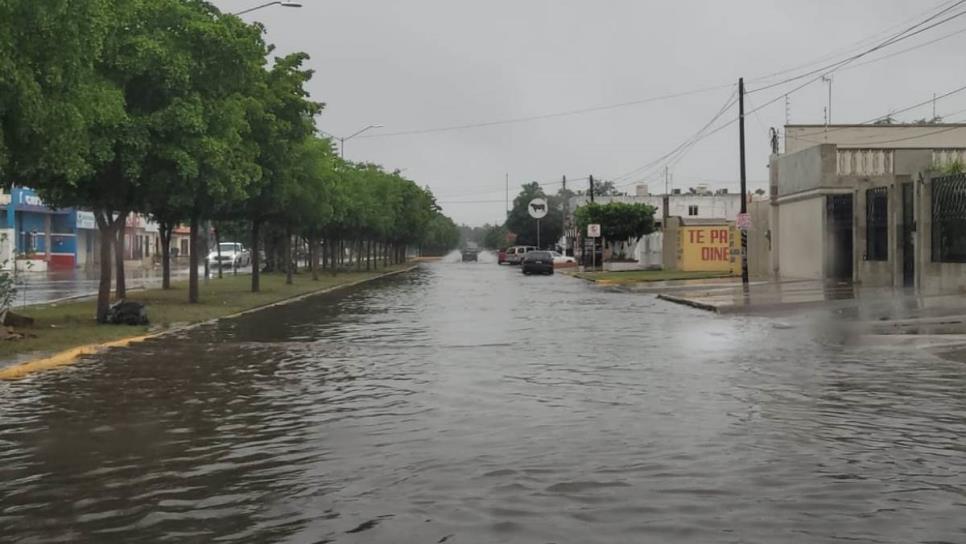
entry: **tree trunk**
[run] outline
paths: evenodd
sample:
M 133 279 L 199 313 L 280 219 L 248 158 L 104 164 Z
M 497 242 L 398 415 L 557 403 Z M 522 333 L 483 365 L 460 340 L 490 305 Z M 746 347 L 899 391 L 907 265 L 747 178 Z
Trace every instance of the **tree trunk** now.
M 313 281 L 318 281 L 319 277 L 319 270 L 318 241 L 314 235 L 308 237 L 309 243 L 310 266 Z
M 162 289 L 167 290 L 171 288 L 170 246 L 173 230 L 173 224 L 166 222 L 161 222 L 159 226 L 160 234 L 162 245 L 161 249 L 162 253 Z
M 284 251 L 286 278 L 286 284 L 290 285 L 293 284 L 293 269 L 294 267 L 292 251 L 292 241 L 291 226 L 286 224 L 284 245 L 285 249 Z
M 189 278 L 188 301 L 193 304 L 199 302 L 199 255 L 200 251 L 199 226 L 199 219 L 196 214 L 191 216 L 190 223 L 189 260 Z
M 323 241 L 321 247 L 321 267 L 324 271 L 328 265 L 328 248 L 330 244 L 329 240 L 322 238 Z
M 207 284 L 210 274 L 209 261 L 207 257 L 209 252 L 209 237 L 210 223 L 206 221 L 204 235 L 202 239 L 204 243 L 204 246 L 200 256 L 203 260 L 204 266 L 204 278 Z
M 215 231 L 215 237 L 217 258 L 218 278 L 221 279 L 223 278 L 223 268 L 221 258 L 220 231 L 216 226 Z
M 110 302 L 112 271 L 114 264 L 112 260 L 112 248 L 114 244 L 114 227 L 111 223 L 111 212 L 97 211 L 95 215 L 97 221 L 100 238 L 100 272 L 96 314 L 97 323 L 107 323 L 107 314 Z
M 251 234 L 251 264 L 252 268 L 251 287 L 251 292 L 260 292 L 260 233 L 261 221 L 256 219 L 252 221 Z
M 373 245 L 372 238 L 364 242 L 366 244 L 365 248 L 366 258 L 366 271 L 371 271 L 372 259 Z
M 115 292 L 115 298 L 119 300 L 126 298 L 126 285 L 124 269 L 125 226 L 126 224 L 126 215 L 118 217 L 115 229 L 115 259 L 116 269 Z

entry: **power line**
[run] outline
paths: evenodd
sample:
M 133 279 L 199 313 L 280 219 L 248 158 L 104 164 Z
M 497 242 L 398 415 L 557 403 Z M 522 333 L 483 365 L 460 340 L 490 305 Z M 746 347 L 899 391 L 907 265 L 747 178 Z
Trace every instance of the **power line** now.
M 846 53 L 853 50 L 858 47 L 877 41 L 883 36 L 891 32 L 895 29 L 900 28 L 912 21 L 918 20 L 922 16 L 937 10 L 948 6 L 958 0 L 950 0 L 945 2 L 941 2 L 926 10 L 920 12 L 915 16 L 881 30 L 862 39 L 828 53 L 809 62 L 775 72 L 766 75 L 748 79 L 748 81 L 759 81 L 768 79 L 811 66 Z
M 818 74 L 819 78 L 867 55 L 898 42 L 907 39 L 966 14 L 965 10 L 922 28 L 918 28 L 966 2 L 966 0 L 958 0 L 956 3 L 943 9 L 927 18 L 880 43 L 875 46 L 847 58 L 795 76 L 748 91 L 746 94 L 755 93 L 792 82 Z M 803 87 L 803 85 L 790 92 L 794 92 Z M 805 83 L 811 83 L 813 79 Z
M 439 127 L 372 134 L 358 137 L 362 139 L 382 138 L 447 132 L 536 121 L 615 109 L 683 97 L 730 87 L 731 83 L 694 89 L 686 91 L 622 102 L 564 111 L 491 121 L 468 123 Z M 966 13 L 962 12 L 914 32 L 916 28 L 957 7 L 966 0 L 957 0 L 950 6 L 949 2 L 938 4 L 945 7 L 938 12 L 869 49 L 851 57 L 790 78 L 749 91 L 751 93 L 778 86 L 807 77 L 816 73 L 834 71 L 855 60 L 899 41 L 904 40 L 956 18 Z M 787 69 L 749 80 L 758 81 L 795 70 Z M 895 52 L 892 56 L 919 48 L 939 40 L 935 40 L 903 51 Z M 884 33 L 880 32 L 867 39 L 854 43 L 861 44 Z M 818 61 L 814 61 L 801 66 L 809 66 Z M 819 58 L 826 58 L 833 55 L 829 54 Z M 940 39 L 948 38 L 949 34 Z M 790 92 L 798 91 L 800 87 Z
M 495 121 L 471 123 L 433 128 L 381 133 L 362 136 L 359 139 L 367 139 L 446 132 L 467 129 L 488 127 L 527 122 L 615 109 L 698 94 L 724 88 L 731 85 L 717 85 L 676 93 L 651 97 L 618 103 L 571 110 Z

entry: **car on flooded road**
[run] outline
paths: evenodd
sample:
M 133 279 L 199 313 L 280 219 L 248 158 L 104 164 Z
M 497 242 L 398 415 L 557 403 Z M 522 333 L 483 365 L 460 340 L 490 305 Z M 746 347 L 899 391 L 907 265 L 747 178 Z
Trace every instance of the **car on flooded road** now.
M 570 256 L 567 256 L 555 251 L 550 251 L 553 260 L 553 264 L 555 268 L 577 267 L 577 262 L 575 258 Z
M 516 265 L 521 264 L 525 255 L 529 252 L 537 250 L 537 248 L 533 246 L 512 246 L 506 250 L 506 262 L 511 265 Z
M 525 275 L 536 274 L 552 275 L 554 272 L 554 263 L 552 254 L 548 251 L 530 251 L 524 255 L 521 264 L 522 273 Z

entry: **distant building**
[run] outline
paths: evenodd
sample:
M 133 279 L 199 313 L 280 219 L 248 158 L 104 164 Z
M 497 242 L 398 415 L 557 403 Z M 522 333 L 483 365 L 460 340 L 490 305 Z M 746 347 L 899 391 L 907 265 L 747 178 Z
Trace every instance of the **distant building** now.
M 31 270 L 40 271 L 50 268 L 72 268 L 76 262 L 76 231 L 74 221 L 74 210 L 69 208 L 61 209 L 50 208 L 33 190 L 25 187 L 14 186 L 9 193 L 3 193 L 0 197 L 0 222 L 5 228 L 4 236 L 12 240 L 10 246 L 18 264 L 28 265 Z
M 647 195 L 647 185 L 639 185 L 636 191 L 638 195 L 599 196 L 595 197 L 595 203 L 606 204 L 611 202 L 642 203 L 654 207 L 656 211 L 654 215 L 657 232 L 640 239 L 619 243 L 615 252 L 637 262 L 629 267 L 642 268 L 661 267 L 664 263 L 664 235 L 665 217 L 680 217 L 686 220 L 716 220 L 721 223 L 734 222 L 740 210 L 741 202 L 741 194 L 715 194 L 703 188 L 701 194 L 687 193 L 683 194 L 673 193 L 669 195 Z M 578 247 L 584 240 L 584 235 L 573 228 L 565 234 L 565 247 Z M 570 198 L 569 209 L 571 214 L 589 202 L 589 197 L 581 195 Z

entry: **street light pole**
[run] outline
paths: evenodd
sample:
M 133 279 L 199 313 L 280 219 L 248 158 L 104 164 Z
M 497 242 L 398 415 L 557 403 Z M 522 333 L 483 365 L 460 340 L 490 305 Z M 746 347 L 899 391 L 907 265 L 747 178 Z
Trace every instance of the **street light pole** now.
M 344 145 L 346 141 L 351 139 L 371 129 L 378 128 L 383 128 L 384 125 L 380 124 L 373 124 L 365 127 L 348 136 L 344 137 L 340 137 L 333 135 L 329 134 L 337 139 L 340 143 L 340 157 L 344 159 Z
M 244 14 L 268 7 L 277 5 L 282 7 L 301 8 L 302 4 L 298 2 L 276 0 L 269 2 L 237 12 L 231 14 L 237 16 Z

